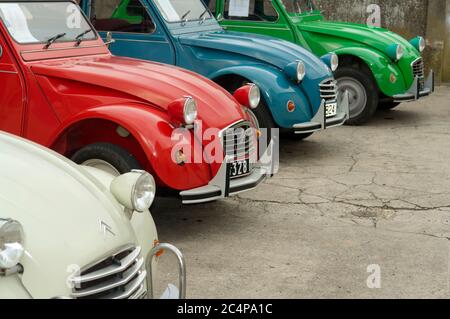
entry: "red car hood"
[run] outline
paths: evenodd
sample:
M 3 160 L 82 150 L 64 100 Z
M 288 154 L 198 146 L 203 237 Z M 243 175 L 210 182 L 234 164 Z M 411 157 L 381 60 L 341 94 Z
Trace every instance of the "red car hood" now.
M 229 93 L 213 82 L 208 79 L 189 71 L 172 66 L 133 59 L 113 56 L 89 57 L 88 58 L 52 61 L 32 65 L 31 69 L 37 75 L 79 82 L 123 93 L 140 101 L 144 101 L 166 110 L 171 102 L 185 96 L 191 96 L 197 101 L 199 119 L 204 122 L 204 127 L 224 128 L 237 121 L 243 120 L 245 116 L 240 105 Z

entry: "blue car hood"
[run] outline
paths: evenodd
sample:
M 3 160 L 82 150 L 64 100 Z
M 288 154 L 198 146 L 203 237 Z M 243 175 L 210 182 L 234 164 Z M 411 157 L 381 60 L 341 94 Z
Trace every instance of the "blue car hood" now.
M 241 55 L 259 62 L 269 64 L 281 70 L 291 63 L 300 60 L 304 62 L 306 67 L 307 73 L 305 78 L 315 82 L 319 82 L 327 78 L 333 77 L 331 70 L 317 57 L 305 49 L 293 43 L 266 36 L 238 32 L 220 31 L 215 32 L 193 33 L 178 36 L 180 41 L 184 45 L 188 45 L 194 47 L 199 47 L 212 50 L 211 49 L 235 55 Z

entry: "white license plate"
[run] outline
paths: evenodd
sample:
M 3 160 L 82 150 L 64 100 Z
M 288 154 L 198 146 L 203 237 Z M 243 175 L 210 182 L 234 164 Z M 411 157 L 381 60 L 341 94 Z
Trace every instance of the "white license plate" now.
M 327 118 L 336 116 L 337 114 L 337 103 L 331 103 L 326 105 L 326 116 Z
M 235 178 L 240 176 L 247 175 L 250 173 L 250 162 L 247 158 L 246 160 L 237 161 L 232 163 L 229 163 L 229 170 L 230 178 Z

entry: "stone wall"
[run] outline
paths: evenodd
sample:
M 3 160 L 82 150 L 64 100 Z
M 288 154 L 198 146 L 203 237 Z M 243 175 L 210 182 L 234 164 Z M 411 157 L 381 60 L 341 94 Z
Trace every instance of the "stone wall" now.
M 316 2 L 327 18 L 333 20 L 361 23 L 366 23 L 372 20 L 374 11 L 370 5 L 374 4 L 379 5 L 381 16 L 381 26 L 389 29 L 409 39 L 419 35 L 427 37 L 428 47 L 424 55 L 425 55 L 426 64 L 428 68 L 433 68 L 437 73 L 437 77 L 438 81 L 442 80 L 446 82 L 450 82 L 450 0 L 335 0 L 316 0 Z

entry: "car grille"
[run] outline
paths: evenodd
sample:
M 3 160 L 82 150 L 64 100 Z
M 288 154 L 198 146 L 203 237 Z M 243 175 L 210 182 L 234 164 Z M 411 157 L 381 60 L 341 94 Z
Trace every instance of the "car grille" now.
M 420 91 L 423 91 L 425 87 L 425 76 L 424 63 L 422 58 L 420 58 L 418 59 L 412 63 L 412 68 L 414 77 L 418 77 L 419 83 L 419 87 Z
M 225 130 L 224 137 L 224 143 L 225 155 L 226 155 L 232 158 L 232 160 L 237 161 L 247 159 L 251 159 L 255 152 L 256 139 L 255 131 L 249 122 L 242 122 Z
M 79 277 L 73 279 L 73 290 L 72 297 L 78 299 L 139 299 L 146 297 L 146 288 L 145 283 L 147 274 L 145 269 L 144 260 L 141 256 L 141 247 L 129 247 L 94 264 L 87 269 L 82 271 Z
M 338 95 L 337 86 L 337 82 L 334 80 L 326 80 L 319 85 L 320 87 L 321 99 L 325 100 L 325 104 L 336 103 L 337 101 L 337 93 Z

